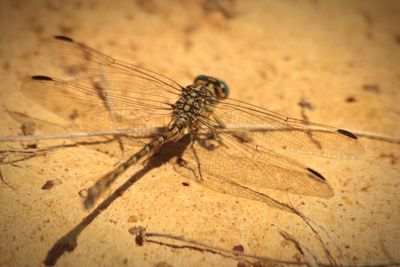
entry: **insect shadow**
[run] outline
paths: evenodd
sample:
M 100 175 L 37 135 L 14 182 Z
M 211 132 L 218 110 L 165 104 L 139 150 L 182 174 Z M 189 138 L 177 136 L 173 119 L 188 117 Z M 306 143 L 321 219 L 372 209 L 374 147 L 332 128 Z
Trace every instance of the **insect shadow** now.
M 159 154 L 148 159 L 145 163 L 142 169 L 137 172 L 133 175 L 104 200 L 79 223 L 66 234 L 56 241 L 52 247 L 48 252 L 44 262 L 45 265 L 51 266 L 55 265 L 60 257 L 66 252 L 71 252 L 78 246 L 78 238 L 81 232 L 87 227 L 105 210 L 119 197 L 135 183 L 153 169 L 156 169 L 183 153 L 183 152 L 189 144 L 190 140 L 186 138 L 185 142 L 181 142 L 177 145 L 172 143 L 167 143 Z

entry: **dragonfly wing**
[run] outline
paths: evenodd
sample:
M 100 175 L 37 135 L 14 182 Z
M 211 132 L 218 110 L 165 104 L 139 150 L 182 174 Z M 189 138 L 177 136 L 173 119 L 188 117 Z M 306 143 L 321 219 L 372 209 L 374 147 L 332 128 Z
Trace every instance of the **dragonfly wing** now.
M 38 75 L 26 80 L 22 86 L 22 91 L 25 96 L 68 121 L 75 126 L 75 129 L 86 130 L 99 130 L 127 128 L 141 128 L 164 127 L 171 121 L 171 106 L 179 97 L 182 87 L 171 79 L 152 71 L 114 59 L 98 51 L 67 37 L 57 36 L 50 42 L 49 55 L 54 64 L 62 70 L 69 78 L 64 80 Z
M 203 133 L 199 132 L 195 142 L 192 144 L 192 148 L 188 147 L 182 157 L 182 165 L 180 173 L 190 178 L 195 177 L 195 180 L 216 191 L 232 194 L 241 197 L 260 200 L 260 193 L 257 189 L 262 188 L 266 188 L 278 190 L 291 193 L 315 196 L 323 198 L 329 198 L 333 196 L 333 190 L 322 175 L 312 169 L 292 160 L 268 150 L 266 150 L 248 143 L 237 142 L 236 138 L 221 131 L 217 132 L 219 141 L 213 137 L 213 133 L 203 130 Z
M 171 116 L 171 112 L 169 108 L 169 103 L 151 99 L 152 97 L 145 94 L 139 95 L 130 92 L 130 86 L 123 86 L 108 88 L 103 90 L 99 84 L 93 84 L 93 76 L 65 81 L 45 76 L 35 76 L 23 82 L 22 87 L 22 93 L 30 99 L 37 103 L 41 106 L 63 118 L 65 127 L 74 131 L 90 131 L 134 128 L 143 129 L 157 127 L 162 127 L 169 123 Z
M 223 123 L 226 132 L 245 142 L 249 142 L 263 149 L 278 151 L 284 149 L 303 153 L 336 158 L 356 158 L 362 155 L 364 151 L 362 146 L 355 135 L 345 130 L 323 125 L 290 118 L 244 102 L 232 99 L 228 99 L 218 104 L 214 113 L 216 118 Z M 213 125 L 221 124 L 215 120 Z
M 83 75 L 87 73 L 113 73 L 112 77 L 117 74 L 122 75 L 127 75 L 133 79 L 136 85 L 140 79 L 143 84 L 149 85 L 149 82 L 152 86 L 139 88 L 143 91 L 156 88 L 160 91 L 168 91 L 178 95 L 182 91 L 182 86 L 175 81 L 161 74 L 132 64 L 117 60 L 68 37 L 62 36 L 55 36 L 49 43 L 49 53 L 50 59 L 54 65 L 60 69 L 69 76 L 75 77 Z

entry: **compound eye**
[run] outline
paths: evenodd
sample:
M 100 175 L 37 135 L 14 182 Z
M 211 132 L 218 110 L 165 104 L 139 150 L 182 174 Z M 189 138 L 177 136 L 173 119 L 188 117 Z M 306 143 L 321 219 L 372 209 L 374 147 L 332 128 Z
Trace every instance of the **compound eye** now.
M 218 95 L 220 95 L 219 97 L 224 99 L 228 97 L 229 95 L 229 88 L 228 86 L 224 81 L 220 80 L 219 81 L 220 86 L 219 87 L 223 90 L 221 90 L 222 92 Z

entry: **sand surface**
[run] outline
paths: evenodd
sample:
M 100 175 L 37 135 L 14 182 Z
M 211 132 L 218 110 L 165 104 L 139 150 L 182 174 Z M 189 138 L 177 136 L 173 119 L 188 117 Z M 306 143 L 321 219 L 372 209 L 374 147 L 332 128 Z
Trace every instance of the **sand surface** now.
M 22 124 L 5 111 L 11 110 L 46 120 L 52 118 L 52 114 L 24 98 L 20 91 L 22 80 L 27 76 L 44 73 L 49 67 L 42 60 L 42 49 L 52 35 L 68 35 L 113 57 L 157 71 L 187 86 L 199 74 L 207 74 L 222 78 L 229 84 L 232 97 L 293 117 L 360 132 L 366 131 L 400 138 L 400 1 L 148 1 L 67 1 L 10 1 L 0 0 L 0 136 L 23 135 Z M 147 169 L 143 163 L 129 169 L 107 193 L 111 194 L 134 174 L 141 178 L 118 197 L 111 199 L 101 213 L 92 213 L 83 208 L 80 191 L 92 185 L 100 176 L 113 168 L 120 158 L 118 152 L 105 154 L 112 147 L 71 146 L 14 163 L 0 165 L 0 266 L 41 266 L 46 258 L 57 261 L 57 266 L 236 266 L 241 260 L 206 250 L 180 246 L 187 244 L 169 239 L 153 239 L 164 243 L 146 242 L 138 247 L 131 232 L 139 226 L 146 228 L 147 232 L 174 235 L 228 250 L 241 245 L 245 253 L 284 261 L 355 265 L 400 263 L 400 199 L 398 194 L 400 179 L 400 144 L 359 137 L 365 149 L 365 155 L 355 161 L 316 157 L 293 153 L 290 157 L 319 171 L 327 178 L 336 195 L 328 199 L 292 194 L 260 188 L 261 192 L 292 205 L 312 221 L 316 232 L 312 231 L 300 216 L 271 207 L 261 202 L 218 193 L 198 184 L 176 172 L 171 163 Z M 77 234 L 77 245 L 68 252 L 61 249 L 50 252 L 58 240 Z M 2 151 L 27 147 L 28 142 L 0 143 Z M 37 142 L 39 148 L 72 142 L 62 141 Z M 261 260 L 247 258 L 247 265 Z M 29 124 L 24 123 L 24 131 L 29 133 Z

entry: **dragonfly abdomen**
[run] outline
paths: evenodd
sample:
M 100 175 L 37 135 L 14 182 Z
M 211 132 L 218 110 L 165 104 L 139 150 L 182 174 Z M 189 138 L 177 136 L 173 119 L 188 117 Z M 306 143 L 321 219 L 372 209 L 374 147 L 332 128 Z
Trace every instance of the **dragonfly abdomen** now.
M 125 161 L 112 171 L 105 175 L 100 179 L 89 189 L 88 196 L 85 201 L 85 207 L 88 208 L 92 207 L 95 201 L 102 192 L 107 188 L 123 173 L 130 167 L 137 163 L 144 157 L 152 154 L 156 151 L 161 148 L 163 144 L 169 141 L 175 139 L 179 135 L 181 130 L 178 126 L 174 126 L 165 133 L 161 135 L 147 144 L 140 150 Z

